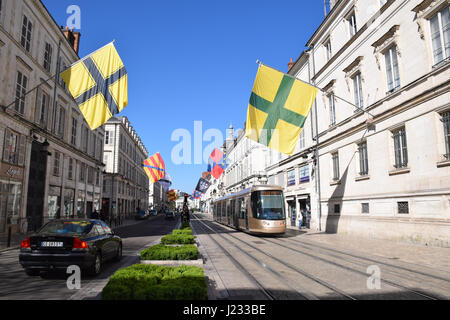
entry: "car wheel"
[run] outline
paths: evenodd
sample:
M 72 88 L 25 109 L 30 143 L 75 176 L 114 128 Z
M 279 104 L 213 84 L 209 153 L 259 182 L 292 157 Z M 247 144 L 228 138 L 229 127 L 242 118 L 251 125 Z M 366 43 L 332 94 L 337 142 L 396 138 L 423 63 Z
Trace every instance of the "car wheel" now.
M 121 243 L 118 247 L 117 253 L 114 260 L 116 261 L 120 261 L 122 258 L 122 247 Z
M 100 252 L 99 254 L 98 252 L 95 256 L 94 262 L 89 269 L 88 272 L 91 275 L 97 276 L 98 275 L 101 273 L 102 265 L 102 260 Z
M 40 271 L 35 269 L 25 269 L 26 274 L 29 276 L 36 276 L 40 275 Z

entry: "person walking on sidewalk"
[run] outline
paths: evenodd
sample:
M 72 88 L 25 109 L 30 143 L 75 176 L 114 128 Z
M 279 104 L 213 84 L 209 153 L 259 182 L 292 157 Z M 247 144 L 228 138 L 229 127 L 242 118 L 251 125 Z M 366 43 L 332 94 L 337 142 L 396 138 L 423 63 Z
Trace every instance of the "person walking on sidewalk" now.
M 303 216 L 301 210 L 300 211 L 298 214 L 298 223 L 299 229 L 300 231 L 303 223 Z

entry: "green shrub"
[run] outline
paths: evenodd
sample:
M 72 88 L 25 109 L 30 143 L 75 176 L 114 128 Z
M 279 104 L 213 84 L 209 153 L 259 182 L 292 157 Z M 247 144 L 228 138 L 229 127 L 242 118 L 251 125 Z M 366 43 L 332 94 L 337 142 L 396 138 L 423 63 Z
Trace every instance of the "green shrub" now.
M 183 234 L 188 235 L 193 235 L 193 234 L 192 230 L 188 229 L 176 229 L 172 231 L 172 234 L 175 235 Z
M 198 257 L 198 248 L 194 245 L 188 245 L 177 247 L 167 246 L 160 244 L 144 249 L 140 254 L 141 260 L 196 260 Z
M 181 228 L 181 230 L 186 229 L 190 229 L 188 230 L 192 229 L 190 227 L 190 223 L 186 222 L 182 223 L 180 230 Z
M 190 235 L 182 234 L 175 234 L 177 235 L 172 234 L 171 235 L 163 236 L 165 237 L 161 238 L 161 243 L 164 244 L 194 244 L 194 236 Z
M 104 288 L 102 292 L 102 300 L 207 300 L 207 295 L 206 282 L 203 270 L 202 268 L 191 266 L 169 267 L 150 265 L 137 264 L 120 270 L 115 273 Z

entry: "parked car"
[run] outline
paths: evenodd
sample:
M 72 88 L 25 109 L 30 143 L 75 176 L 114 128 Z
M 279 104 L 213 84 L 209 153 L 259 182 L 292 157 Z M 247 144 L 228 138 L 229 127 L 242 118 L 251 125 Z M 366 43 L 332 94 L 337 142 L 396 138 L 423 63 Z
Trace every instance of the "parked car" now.
M 166 211 L 165 219 L 175 219 L 175 216 L 173 212 L 172 211 L 168 211 L 167 213 Z
M 25 270 L 28 275 L 38 275 L 42 271 L 49 271 L 61 269 L 65 269 L 72 265 L 78 265 L 82 270 L 94 275 L 100 274 L 104 263 L 108 260 L 120 260 L 122 256 L 122 240 L 104 222 L 99 220 L 79 219 L 68 219 L 64 220 L 55 220 L 47 223 L 36 233 L 30 236 L 22 242 L 19 257 L 19 262 Z
M 158 214 L 156 210 L 150 210 L 150 215 L 152 216 L 156 216 Z
M 135 219 L 138 220 L 144 220 L 148 218 L 149 218 L 149 214 L 144 210 L 141 210 L 140 212 L 135 215 Z

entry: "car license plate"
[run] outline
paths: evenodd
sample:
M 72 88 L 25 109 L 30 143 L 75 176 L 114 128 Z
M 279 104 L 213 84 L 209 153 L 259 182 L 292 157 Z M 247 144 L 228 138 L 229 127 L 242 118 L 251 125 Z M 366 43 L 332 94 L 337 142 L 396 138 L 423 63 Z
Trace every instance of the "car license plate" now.
M 59 242 L 43 241 L 45 242 L 41 242 L 41 247 L 63 247 L 63 242 Z

